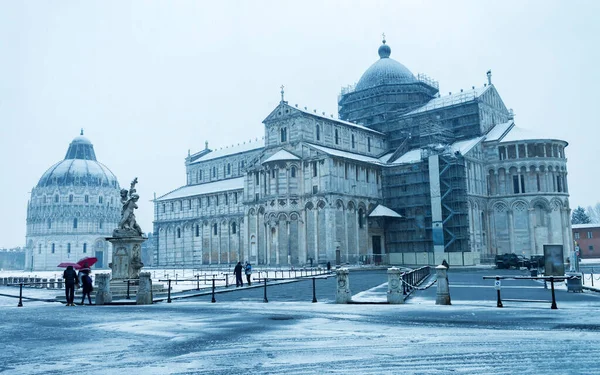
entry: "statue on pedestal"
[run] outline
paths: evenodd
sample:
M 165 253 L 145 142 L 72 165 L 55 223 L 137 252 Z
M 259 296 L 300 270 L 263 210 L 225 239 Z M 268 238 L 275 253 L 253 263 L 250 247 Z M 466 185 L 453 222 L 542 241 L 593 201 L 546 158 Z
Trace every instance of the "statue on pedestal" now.
M 121 214 L 122 216 L 118 226 L 113 232 L 113 237 L 139 237 L 143 236 L 142 230 L 136 221 L 134 210 L 138 208 L 137 201 L 139 200 L 139 196 L 136 192 L 135 185 L 138 183 L 137 176 L 131 183 L 129 191 L 126 189 L 121 189 L 121 202 L 123 205 Z

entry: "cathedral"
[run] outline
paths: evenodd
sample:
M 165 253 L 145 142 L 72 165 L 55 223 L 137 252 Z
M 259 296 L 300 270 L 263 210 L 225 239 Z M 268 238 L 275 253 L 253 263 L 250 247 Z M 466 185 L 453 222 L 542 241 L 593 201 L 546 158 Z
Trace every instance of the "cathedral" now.
M 113 229 L 117 227 L 121 215 L 120 190 L 117 178 L 106 166 L 97 161 L 92 143 L 84 137 L 82 129 L 81 135 L 73 139 L 68 148 L 65 158 L 52 166 L 43 174 L 38 183 L 31 191 L 31 197 L 27 207 L 26 251 L 25 270 L 57 270 L 57 265 L 63 262 L 76 262 L 83 257 L 98 257 L 95 267 L 108 267 L 111 255 L 110 245 L 104 238 L 111 236 Z
M 532 133 L 515 125 L 513 111 L 507 108 L 492 82 L 491 70 L 487 72 L 487 84 L 442 96 L 437 82 L 422 74 L 415 75 L 402 64 L 391 58 L 391 49 L 384 39 L 378 51 L 379 59 L 369 67 L 355 85 L 343 88 L 338 99 L 338 118 L 287 103 L 282 89 L 280 102 L 264 120 L 264 137 L 219 150 L 204 149 L 185 158 L 187 181 L 185 185 L 155 199 L 154 233 L 157 238 L 155 266 L 194 266 L 249 261 L 255 264 L 285 267 L 322 264 L 376 264 L 409 265 L 439 264 L 445 259 L 452 265 L 471 265 L 493 261 L 496 254 L 515 253 L 526 256 L 543 254 L 543 244 L 561 244 L 567 253 L 572 245 L 565 150 L 566 141 Z

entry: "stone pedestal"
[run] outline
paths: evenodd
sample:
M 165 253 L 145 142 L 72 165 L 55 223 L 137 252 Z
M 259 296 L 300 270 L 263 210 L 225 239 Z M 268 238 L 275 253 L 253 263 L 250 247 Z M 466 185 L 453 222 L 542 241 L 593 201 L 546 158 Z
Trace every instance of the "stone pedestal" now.
M 95 278 L 96 279 L 97 287 L 96 297 L 95 301 L 96 305 L 101 305 L 108 304 L 112 302 L 112 294 L 110 290 L 110 274 L 97 274 Z
M 436 267 L 437 279 L 437 286 L 436 305 L 451 305 L 451 301 L 449 291 L 449 285 L 447 275 L 447 267 L 443 266 L 444 265 L 440 265 Z
M 389 304 L 404 304 L 404 298 L 403 294 L 402 287 L 401 275 L 402 273 L 400 269 L 396 267 L 392 267 L 387 270 L 388 279 L 388 283 L 387 300 Z
M 116 280 L 139 279 L 139 274 L 143 264 L 141 261 L 141 244 L 148 238 L 140 236 L 136 236 L 132 237 L 109 237 L 105 239 L 113 245 L 112 261 L 109 265 L 112 271 L 112 280 Z
M 140 305 L 147 304 L 152 304 L 153 302 L 152 284 L 151 273 L 149 272 L 142 272 L 139 276 L 139 284 L 137 292 L 136 300 L 136 304 Z
M 336 269 L 337 282 L 336 297 L 336 304 L 345 304 L 351 302 L 351 297 L 352 297 L 349 285 L 349 270 L 346 268 Z

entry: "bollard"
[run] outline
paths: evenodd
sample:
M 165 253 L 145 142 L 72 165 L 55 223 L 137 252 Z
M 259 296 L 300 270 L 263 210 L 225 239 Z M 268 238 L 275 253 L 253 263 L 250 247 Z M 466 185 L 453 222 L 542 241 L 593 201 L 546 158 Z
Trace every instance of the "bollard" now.
M 392 267 L 387 270 L 388 278 L 388 283 L 387 300 L 389 304 L 404 304 L 404 298 L 402 289 L 400 288 L 401 278 L 401 270 L 396 267 Z
M 315 280 L 314 276 L 312 279 L 313 293 L 313 298 L 312 303 L 316 303 L 317 302 L 316 295 Z
M 200 287 L 199 289 L 199 281 L 200 275 L 198 274 L 196 275 L 197 281 L 197 289 L 199 292 Z
M 130 299 L 130 281 L 129 279 L 125 282 L 127 282 L 127 290 L 126 299 Z
M 336 298 L 336 304 L 345 304 L 351 302 L 351 297 L 352 297 L 349 285 L 349 270 L 346 268 L 341 268 L 336 270 L 337 281 Z
M 97 274 L 96 277 L 98 288 L 96 295 L 95 300 L 96 305 L 101 305 L 108 304 L 112 302 L 112 294 L 110 290 L 110 274 Z M 59 285 L 63 283 L 60 280 Z
M 436 305 L 451 305 L 451 302 L 449 290 L 449 285 L 447 275 L 447 267 L 442 265 L 436 266 L 437 281 Z
M 153 302 L 152 281 L 150 272 L 141 272 L 139 275 L 139 282 L 138 289 L 136 297 L 136 304 L 141 305 L 152 304 Z
M 264 281 L 264 297 L 263 301 L 264 303 L 268 303 L 267 294 L 267 279 L 265 276 Z
M 216 302 L 215 295 L 215 279 L 213 274 L 212 285 L 212 296 L 211 303 L 215 303 Z
M 23 283 L 19 283 L 20 287 L 19 298 L 18 307 L 23 307 L 22 299 L 22 295 Z
M 557 309 L 556 301 L 555 296 L 554 282 L 554 278 L 552 277 L 550 277 L 551 289 L 552 302 L 551 309 Z
M 500 293 L 501 286 L 501 282 L 499 277 L 496 277 L 495 287 L 497 291 L 497 307 L 502 308 L 503 306 L 501 299 L 501 291 Z
M 166 281 L 168 281 L 168 296 L 167 303 L 171 303 L 172 302 L 171 297 L 171 280 L 170 278 Z

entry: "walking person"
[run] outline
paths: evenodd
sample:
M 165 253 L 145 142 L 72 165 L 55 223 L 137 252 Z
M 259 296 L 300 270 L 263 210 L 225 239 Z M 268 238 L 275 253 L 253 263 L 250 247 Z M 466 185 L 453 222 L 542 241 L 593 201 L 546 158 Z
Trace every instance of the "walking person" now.
M 251 281 L 252 267 L 250 263 L 248 262 L 246 262 L 245 269 L 245 273 L 248 285 L 249 286 L 251 286 Z
M 81 283 L 82 281 L 82 298 L 81 305 L 84 305 L 84 302 L 87 294 L 89 305 L 92 305 L 91 294 L 93 290 L 93 283 L 91 277 L 89 276 L 90 270 L 88 269 L 86 270 L 82 270 Z
M 243 267 L 241 263 L 242 262 L 238 262 L 234 269 L 234 271 L 236 279 L 236 287 L 243 286 L 242 271 Z
M 65 293 L 67 304 L 66 306 L 74 306 L 74 294 L 76 286 L 78 287 L 79 285 L 77 274 L 73 267 L 74 266 L 67 266 L 67 269 L 63 273 L 63 278 L 65 281 Z

